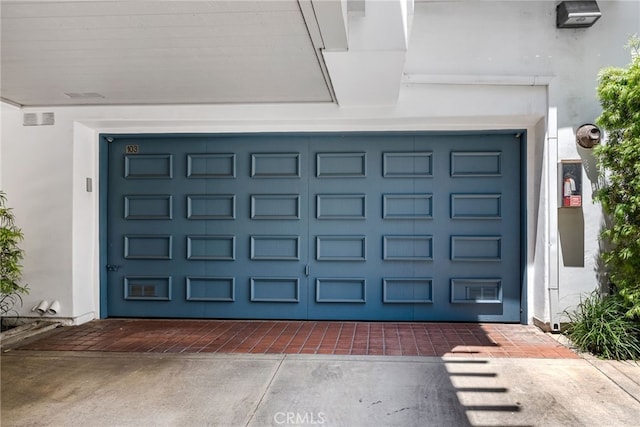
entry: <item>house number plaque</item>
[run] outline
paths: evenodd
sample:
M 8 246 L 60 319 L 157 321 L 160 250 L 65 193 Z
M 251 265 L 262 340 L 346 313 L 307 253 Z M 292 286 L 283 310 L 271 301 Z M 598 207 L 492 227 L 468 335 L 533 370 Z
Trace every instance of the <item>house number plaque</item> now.
M 132 145 L 126 145 L 125 150 L 126 153 L 129 154 L 137 154 L 139 151 L 139 146 L 136 144 Z

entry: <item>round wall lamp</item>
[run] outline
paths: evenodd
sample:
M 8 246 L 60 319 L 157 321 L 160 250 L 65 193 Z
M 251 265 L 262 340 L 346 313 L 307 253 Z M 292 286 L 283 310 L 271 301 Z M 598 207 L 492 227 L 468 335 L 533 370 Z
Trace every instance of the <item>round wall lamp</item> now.
M 584 124 L 578 128 L 576 134 L 576 140 L 577 144 L 584 148 L 589 149 L 600 143 L 601 137 L 601 133 L 600 129 L 596 126 L 592 124 Z

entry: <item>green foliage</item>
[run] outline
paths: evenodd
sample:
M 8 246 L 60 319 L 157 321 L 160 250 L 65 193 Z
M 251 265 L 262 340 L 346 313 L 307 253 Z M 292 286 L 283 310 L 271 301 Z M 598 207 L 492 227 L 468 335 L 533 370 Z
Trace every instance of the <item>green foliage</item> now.
M 603 110 L 596 123 L 607 131 L 607 143 L 596 147 L 595 152 L 604 175 L 605 186 L 596 192 L 594 199 L 601 203 L 610 220 L 610 226 L 602 232 L 602 237 L 612 248 L 602 254 L 602 258 L 609 271 L 611 281 L 627 306 L 626 316 L 640 318 L 640 54 L 640 38 L 632 37 L 627 48 L 635 52 L 631 62 L 627 68 L 617 68 L 609 67 L 600 71 L 597 91 Z
M 23 252 L 18 245 L 23 239 L 23 235 L 20 229 L 15 225 L 13 213 L 11 209 L 6 207 L 6 194 L 0 190 L 0 315 L 4 316 L 13 309 L 16 304 L 22 302 L 21 295 L 28 293 L 28 287 L 20 284 L 22 273 L 22 266 L 20 263 L 23 258 Z
M 601 296 L 598 292 L 594 292 L 580 303 L 575 312 L 564 312 L 571 322 L 564 332 L 571 341 L 582 351 L 587 351 L 606 359 L 625 360 L 640 360 L 640 323 L 635 320 L 624 315 L 628 308 L 626 303 L 620 295 Z

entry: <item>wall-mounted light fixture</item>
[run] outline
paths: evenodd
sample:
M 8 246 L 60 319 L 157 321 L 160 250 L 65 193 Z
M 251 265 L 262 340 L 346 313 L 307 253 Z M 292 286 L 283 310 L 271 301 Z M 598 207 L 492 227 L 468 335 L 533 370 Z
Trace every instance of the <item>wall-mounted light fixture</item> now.
M 602 16 L 596 1 L 592 0 L 581 0 L 579 1 L 563 1 L 556 7 L 557 17 L 556 24 L 557 28 L 585 28 L 591 26 Z
M 584 148 L 589 149 L 600 143 L 601 137 L 601 133 L 600 129 L 596 126 L 592 124 L 584 124 L 579 127 L 576 132 L 576 140 L 577 144 Z

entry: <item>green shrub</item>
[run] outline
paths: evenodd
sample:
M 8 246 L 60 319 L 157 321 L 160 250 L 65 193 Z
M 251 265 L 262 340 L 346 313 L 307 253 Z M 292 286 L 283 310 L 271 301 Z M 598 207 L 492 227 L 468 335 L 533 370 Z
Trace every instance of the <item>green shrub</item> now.
M 4 316 L 13 311 L 15 306 L 22 303 L 21 294 L 28 294 L 28 287 L 20 284 L 22 273 L 22 266 L 20 263 L 23 258 L 23 252 L 18 245 L 23 239 L 22 231 L 15 225 L 13 213 L 11 209 L 6 207 L 6 196 L 4 192 L 0 191 L 0 316 Z
M 585 352 L 589 352 L 606 359 L 625 360 L 640 360 L 640 323 L 636 320 L 625 315 L 628 309 L 628 305 L 620 295 L 601 296 L 599 292 L 595 291 L 589 296 L 582 300 L 575 311 L 564 313 L 571 320 L 564 333 L 577 348 Z
M 616 290 L 624 300 L 627 308 L 624 315 L 640 319 L 640 39 L 632 36 L 628 47 L 636 53 L 628 67 L 620 68 L 609 67 L 600 71 L 597 92 L 603 110 L 596 123 L 607 131 L 607 142 L 596 147 L 595 151 L 604 184 L 594 195 L 594 200 L 600 202 L 608 219 L 608 226 L 601 234 L 610 249 L 602 253 L 602 259 L 608 271 L 609 277 Z

